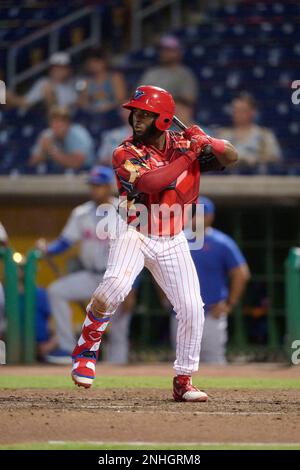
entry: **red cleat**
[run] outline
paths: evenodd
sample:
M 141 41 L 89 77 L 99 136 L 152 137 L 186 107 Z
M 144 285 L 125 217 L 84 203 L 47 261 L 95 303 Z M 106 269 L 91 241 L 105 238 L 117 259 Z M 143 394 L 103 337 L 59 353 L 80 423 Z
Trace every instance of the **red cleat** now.
M 95 378 L 95 368 L 102 336 L 109 322 L 110 318 L 104 316 L 101 320 L 94 317 L 92 313 L 89 311 L 83 324 L 82 333 L 74 350 L 72 356 L 73 360 L 72 379 L 76 385 L 86 388 L 90 388 Z
M 86 388 L 90 388 L 95 378 L 96 355 L 94 352 L 87 351 L 74 358 L 74 362 L 72 372 L 72 378 L 74 382 L 77 386 Z
M 191 376 L 185 375 L 179 375 L 173 379 L 173 397 L 175 401 L 182 402 L 205 402 L 209 399 L 205 392 L 201 391 L 196 387 L 192 385 L 192 380 Z

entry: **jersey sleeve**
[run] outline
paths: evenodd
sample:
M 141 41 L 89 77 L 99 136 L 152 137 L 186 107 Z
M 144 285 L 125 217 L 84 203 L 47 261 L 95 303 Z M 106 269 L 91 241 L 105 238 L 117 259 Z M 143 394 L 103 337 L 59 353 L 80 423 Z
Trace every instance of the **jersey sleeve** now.
M 229 271 L 242 265 L 246 264 L 246 260 L 238 246 L 230 237 L 224 237 L 223 242 L 223 259 L 225 266 L 226 271 Z
M 113 168 L 122 188 L 129 194 L 135 192 L 136 186 L 142 175 L 152 170 L 142 158 L 142 152 L 139 156 L 139 151 L 140 150 L 136 149 L 136 156 L 134 151 L 121 147 L 119 147 L 114 151 L 112 160 Z
M 75 208 L 72 212 L 65 226 L 62 231 L 61 236 L 62 238 L 66 240 L 71 244 L 78 242 L 82 239 L 81 227 L 80 226 L 80 221 L 77 208 Z

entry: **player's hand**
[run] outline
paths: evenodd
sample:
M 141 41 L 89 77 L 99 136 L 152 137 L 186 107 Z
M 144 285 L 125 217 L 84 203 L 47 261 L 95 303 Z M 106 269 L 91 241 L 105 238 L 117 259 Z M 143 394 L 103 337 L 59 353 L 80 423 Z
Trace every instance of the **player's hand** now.
M 218 319 L 223 315 L 228 315 L 230 312 L 230 307 L 227 303 L 226 301 L 221 301 L 216 304 L 213 305 L 209 312 L 209 313 L 213 318 Z
M 192 125 L 184 131 L 183 136 L 188 139 L 190 140 L 195 136 L 206 136 L 206 134 L 200 127 L 196 125 Z
M 47 251 L 48 245 L 46 240 L 47 239 L 41 238 L 37 240 L 35 244 L 36 249 L 37 249 L 44 255 L 48 254 L 47 253 Z
M 194 135 L 191 139 L 191 141 L 189 151 L 190 151 L 195 155 L 195 159 L 198 157 L 206 146 L 209 145 L 211 140 L 209 136 L 205 135 L 202 136 L 198 135 Z

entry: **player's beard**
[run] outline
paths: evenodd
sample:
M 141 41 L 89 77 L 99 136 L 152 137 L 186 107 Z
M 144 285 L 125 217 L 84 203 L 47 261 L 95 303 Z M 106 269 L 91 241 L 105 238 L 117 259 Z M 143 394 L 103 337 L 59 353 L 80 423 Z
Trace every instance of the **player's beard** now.
M 137 134 L 133 127 L 133 135 L 134 141 L 138 142 L 142 142 L 146 144 L 159 137 L 162 133 L 162 131 L 158 130 L 155 124 L 155 122 L 154 122 L 141 134 L 142 133 Z

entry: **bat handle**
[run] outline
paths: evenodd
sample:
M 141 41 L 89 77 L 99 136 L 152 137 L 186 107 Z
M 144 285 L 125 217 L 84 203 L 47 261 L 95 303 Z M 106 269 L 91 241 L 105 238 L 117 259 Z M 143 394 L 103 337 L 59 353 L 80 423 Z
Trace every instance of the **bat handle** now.
M 182 130 L 186 130 L 187 128 L 187 127 L 175 114 L 173 118 L 173 123 L 179 128 Z

